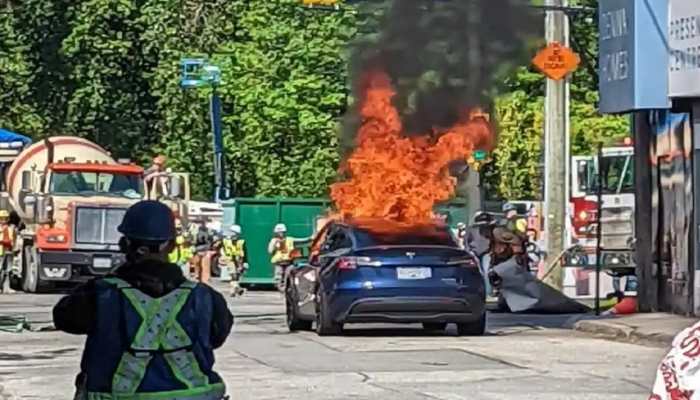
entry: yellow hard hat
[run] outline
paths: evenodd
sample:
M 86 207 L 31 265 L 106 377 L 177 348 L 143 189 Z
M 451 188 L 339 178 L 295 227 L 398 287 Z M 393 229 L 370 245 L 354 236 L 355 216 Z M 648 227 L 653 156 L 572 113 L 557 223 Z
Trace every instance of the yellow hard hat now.
M 8 211 L 6 210 L 0 210 L 0 219 L 6 219 L 10 216 Z

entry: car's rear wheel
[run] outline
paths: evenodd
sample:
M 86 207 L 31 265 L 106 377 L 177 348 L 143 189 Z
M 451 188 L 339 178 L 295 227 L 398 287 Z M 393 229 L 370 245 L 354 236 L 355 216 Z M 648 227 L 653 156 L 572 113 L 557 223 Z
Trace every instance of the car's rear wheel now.
M 484 334 L 486 329 L 486 313 L 483 313 L 479 320 L 471 323 L 457 323 L 457 332 L 459 336 L 480 336 Z
M 423 328 L 427 331 L 443 331 L 446 329 L 447 325 L 446 323 L 423 323 Z
M 327 336 L 340 335 L 342 332 L 343 324 L 335 322 L 332 317 L 330 312 L 330 308 L 327 303 L 325 296 L 320 289 L 317 294 L 316 333 L 321 336 Z
M 312 321 L 308 321 L 300 319 L 298 313 L 298 298 L 294 287 L 291 282 L 288 281 L 286 285 L 286 294 L 285 298 L 286 308 L 286 319 L 288 328 L 290 332 L 293 332 L 312 329 Z

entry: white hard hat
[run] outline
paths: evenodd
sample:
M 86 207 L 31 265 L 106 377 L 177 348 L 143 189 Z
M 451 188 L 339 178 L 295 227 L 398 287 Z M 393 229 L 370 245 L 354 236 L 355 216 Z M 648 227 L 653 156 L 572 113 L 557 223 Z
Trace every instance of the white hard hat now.
M 242 233 L 242 229 L 240 225 L 235 224 L 230 227 L 230 231 L 234 234 L 240 235 Z
M 285 233 L 287 230 L 287 228 L 285 224 L 280 223 L 274 226 L 274 233 Z

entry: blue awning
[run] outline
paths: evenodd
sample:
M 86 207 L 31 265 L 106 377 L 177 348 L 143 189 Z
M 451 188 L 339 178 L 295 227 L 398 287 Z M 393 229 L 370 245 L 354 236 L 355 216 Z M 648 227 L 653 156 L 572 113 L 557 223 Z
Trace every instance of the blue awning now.
M 0 128 L 0 143 L 21 143 L 24 147 L 32 142 L 31 139 L 23 135 L 19 134 Z

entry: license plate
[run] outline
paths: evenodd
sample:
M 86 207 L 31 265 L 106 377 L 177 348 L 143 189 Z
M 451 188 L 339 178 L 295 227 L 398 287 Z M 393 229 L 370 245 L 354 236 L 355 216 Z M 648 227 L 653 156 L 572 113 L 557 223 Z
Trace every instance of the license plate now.
M 398 279 L 405 280 L 418 280 L 431 278 L 432 274 L 431 272 L 431 268 L 425 267 L 413 267 L 409 268 L 403 267 L 398 267 L 397 270 L 397 275 Z
M 112 259 L 110 258 L 106 258 L 96 257 L 94 258 L 93 259 L 93 266 L 94 268 L 107 269 L 112 267 Z

